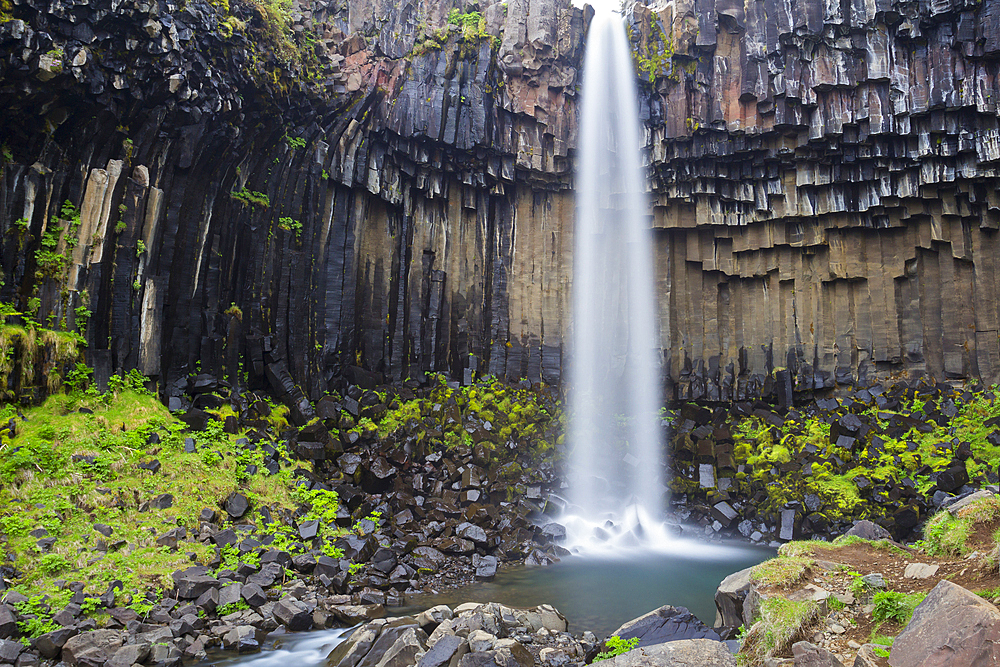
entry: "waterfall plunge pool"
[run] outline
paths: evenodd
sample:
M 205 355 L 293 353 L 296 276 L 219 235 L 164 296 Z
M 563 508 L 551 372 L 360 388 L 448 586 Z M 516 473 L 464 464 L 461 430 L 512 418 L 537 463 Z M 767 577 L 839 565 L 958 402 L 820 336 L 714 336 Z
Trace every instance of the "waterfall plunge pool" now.
M 670 548 L 652 550 L 631 549 L 616 557 L 609 555 L 570 556 L 547 567 L 516 567 L 501 571 L 493 581 L 476 583 L 455 590 L 409 597 L 405 607 L 389 610 L 391 615 L 404 615 L 418 612 L 437 604 L 457 605 L 466 602 L 497 602 L 513 607 L 531 607 L 543 604 L 551 604 L 568 619 L 570 632 L 576 634 L 588 630 L 603 639 L 625 622 L 664 605 L 684 606 L 711 628 L 715 621 L 714 593 L 719 583 L 730 574 L 774 557 L 775 549 L 747 545 L 710 544 L 687 540 L 675 540 Z
M 502 570 L 493 582 L 482 582 L 436 594 L 409 596 L 406 606 L 386 609 L 389 617 L 414 614 L 438 604 L 457 605 L 466 602 L 498 602 L 513 607 L 531 607 L 543 604 L 551 604 L 569 620 L 569 632 L 576 634 L 589 630 L 602 639 L 627 621 L 666 604 L 685 607 L 709 626 L 715 622 L 714 591 L 727 575 L 775 556 L 775 549 L 737 544 L 712 544 L 677 539 L 667 548 L 652 550 L 629 549 L 620 556 L 570 556 L 550 566 L 530 568 L 521 566 Z M 281 635 L 264 642 L 264 652 L 249 656 L 238 656 L 217 652 L 201 665 L 255 667 L 308 667 L 322 664 L 325 657 L 340 640 L 343 628 L 315 632 Z

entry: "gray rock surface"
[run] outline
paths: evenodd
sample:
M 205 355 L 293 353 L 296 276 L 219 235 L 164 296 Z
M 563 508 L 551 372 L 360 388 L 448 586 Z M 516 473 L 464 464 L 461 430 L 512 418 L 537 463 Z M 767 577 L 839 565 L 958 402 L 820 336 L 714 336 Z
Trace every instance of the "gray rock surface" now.
M 794 661 L 794 667 L 844 667 L 842 661 L 829 651 L 824 648 L 815 645 L 809 642 L 802 641 L 793 644 L 792 649 Z
M 736 667 L 736 659 L 723 642 L 707 639 L 685 639 L 667 643 L 638 648 L 601 663 L 609 667 L 691 667 L 696 665 L 700 667 Z
M 973 593 L 947 580 L 941 580 L 917 607 L 909 623 L 894 641 L 888 663 L 893 667 L 953 667 L 979 665 L 1000 664 L 1000 610 Z
M 743 615 L 743 604 L 750 587 L 750 575 L 751 567 L 729 575 L 718 585 L 714 598 L 717 611 L 715 627 L 738 627 L 744 624 Z
M 644 615 L 623 624 L 613 634 L 626 639 L 636 638 L 640 640 L 637 646 L 641 647 L 684 639 L 706 638 L 718 641 L 719 637 L 715 631 L 709 628 L 685 608 L 665 605 Z

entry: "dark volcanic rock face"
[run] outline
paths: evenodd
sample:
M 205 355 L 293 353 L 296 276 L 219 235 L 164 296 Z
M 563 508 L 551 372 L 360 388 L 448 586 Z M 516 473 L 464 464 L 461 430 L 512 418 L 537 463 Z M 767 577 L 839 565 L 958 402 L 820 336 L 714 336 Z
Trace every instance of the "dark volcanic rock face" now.
M 576 142 L 576 105 L 587 13 L 560 0 L 518 0 L 466 6 L 377 0 L 294 5 L 290 32 L 278 30 L 253 7 L 234 0 L 230 15 L 204 2 L 66 3 L 24 0 L 0 21 L 0 144 L 3 148 L 0 196 L 0 298 L 54 326 L 84 330 L 99 378 L 132 367 L 174 386 L 197 367 L 232 384 L 269 385 L 303 422 L 335 375 L 361 386 L 442 369 L 458 379 L 480 372 L 554 382 L 561 376 L 571 274 L 572 158 Z M 1000 217 L 994 163 L 1000 156 L 996 110 L 998 32 L 992 4 L 702 2 L 631 7 L 627 14 L 642 85 L 641 113 L 648 126 L 662 339 L 675 397 L 714 400 L 777 396 L 900 372 L 996 379 L 1000 366 L 994 261 Z M 452 9 L 467 15 L 475 7 L 482 20 L 447 22 Z
M 270 386 L 309 419 L 303 394 L 316 398 L 348 364 L 401 380 L 436 368 L 461 378 L 467 370 L 556 381 L 560 373 L 564 262 L 562 227 L 571 219 L 568 152 L 575 141 L 574 99 L 585 12 L 546 0 L 508 13 L 499 2 L 483 8 L 481 22 L 460 27 L 446 22 L 450 4 L 368 3 L 296 5 L 293 14 L 297 52 L 268 33 L 268 23 L 252 7 L 234 1 L 231 18 L 208 3 L 133 2 L 77 5 L 23 2 L 0 28 L 3 185 L 0 203 L 3 284 L 0 297 L 58 326 L 85 331 L 99 376 L 134 367 L 173 386 L 197 366 L 228 381 Z M 79 217 L 61 207 L 64 199 L 80 206 Z
M 991 4 L 867 2 L 667 2 L 656 13 L 639 6 L 631 11 L 632 36 L 645 86 L 643 114 L 648 118 L 661 286 L 662 341 L 680 397 L 728 399 L 867 380 L 887 371 L 930 372 L 939 378 L 998 377 L 998 351 L 995 307 L 998 212 L 996 202 L 998 24 Z

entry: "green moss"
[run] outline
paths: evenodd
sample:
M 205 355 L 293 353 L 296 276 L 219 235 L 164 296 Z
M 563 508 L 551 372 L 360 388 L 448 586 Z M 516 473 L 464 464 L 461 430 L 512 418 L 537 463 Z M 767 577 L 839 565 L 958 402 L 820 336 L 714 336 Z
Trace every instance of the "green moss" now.
M 248 190 L 244 185 L 240 190 L 230 192 L 231 197 L 239 201 L 245 205 L 263 208 L 268 208 L 270 205 L 268 196 L 266 194 Z

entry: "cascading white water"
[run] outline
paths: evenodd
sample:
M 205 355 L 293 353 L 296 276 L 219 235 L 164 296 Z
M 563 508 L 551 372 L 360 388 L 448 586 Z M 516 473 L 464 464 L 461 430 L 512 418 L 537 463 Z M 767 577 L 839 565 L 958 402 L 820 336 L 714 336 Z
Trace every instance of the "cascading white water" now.
M 660 370 L 656 330 L 651 238 L 641 148 L 635 73 L 621 15 L 600 7 L 589 28 L 584 66 L 577 180 L 573 299 L 573 332 L 570 362 L 570 413 L 569 440 L 571 455 L 569 516 L 564 517 L 571 547 L 593 548 L 595 536 L 608 545 L 664 540 L 662 526 L 665 507 L 658 411 L 661 404 Z M 609 530 L 603 529 L 608 519 L 615 525 Z

